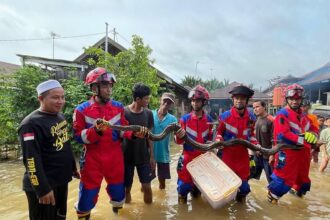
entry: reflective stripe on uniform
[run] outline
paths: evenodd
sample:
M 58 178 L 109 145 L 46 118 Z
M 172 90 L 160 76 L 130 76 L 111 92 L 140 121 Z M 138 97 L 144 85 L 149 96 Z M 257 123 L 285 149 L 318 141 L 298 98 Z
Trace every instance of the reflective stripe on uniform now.
M 300 133 L 301 131 L 301 129 L 298 124 L 295 123 L 290 121 L 289 123 L 290 127 L 291 127 L 299 131 Z
M 81 135 L 82 141 L 86 144 L 90 144 L 90 143 L 87 138 L 87 129 L 85 129 L 81 131 Z
M 227 123 L 225 123 L 225 126 L 227 130 L 235 134 L 238 134 L 238 129 Z
M 107 122 L 111 123 L 109 124 L 111 125 L 115 125 L 121 118 L 121 113 L 119 113 Z
M 187 126 L 186 128 L 186 132 L 190 135 L 194 137 L 197 137 L 197 132 Z
M 297 142 L 298 143 L 302 145 L 304 144 L 304 137 L 299 136 Z
M 206 130 L 202 133 L 202 137 L 204 138 L 208 135 L 209 131 L 208 129 Z
M 305 126 L 304 130 L 305 132 L 309 130 L 310 129 L 310 125 L 311 125 L 309 121 Z
M 86 116 L 85 117 L 85 122 L 89 124 L 94 125 L 96 123 L 96 119 Z
M 248 128 L 243 131 L 243 135 L 247 136 L 250 130 L 250 128 Z

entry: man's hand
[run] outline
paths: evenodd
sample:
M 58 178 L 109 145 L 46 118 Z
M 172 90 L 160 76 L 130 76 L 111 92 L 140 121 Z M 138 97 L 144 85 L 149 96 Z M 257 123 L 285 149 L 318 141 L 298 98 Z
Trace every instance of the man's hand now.
M 102 132 L 108 128 L 108 122 L 103 119 L 99 118 L 100 119 L 97 119 L 95 124 L 95 128 L 97 132 Z
M 314 144 L 316 144 L 318 139 L 316 135 L 310 132 L 305 132 L 304 136 L 304 140 L 305 139 L 307 143 Z
M 50 192 L 43 196 L 39 198 L 39 203 L 42 204 L 47 205 L 51 204 L 51 205 L 55 206 L 55 199 L 54 194 L 52 189 Z
M 138 132 L 133 132 L 133 135 L 139 138 L 145 138 L 148 133 L 148 128 L 146 127 L 141 127 L 140 131 Z
M 275 159 L 274 155 L 270 155 L 269 158 L 268 163 L 271 165 L 273 165 L 275 161 Z
M 176 133 L 177 137 L 180 139 L 181 139 L 186 135 L 186 131 L 182 128 L 180 128 Z
M 72 176 L 77 179 L 80 179 L 80 174 L 78 170 L 74 170 Z
M 156 167 L 156 162 L 153 157 L 151 159 L 150 157 L 150 162 L 151 170 L 154 171 Z

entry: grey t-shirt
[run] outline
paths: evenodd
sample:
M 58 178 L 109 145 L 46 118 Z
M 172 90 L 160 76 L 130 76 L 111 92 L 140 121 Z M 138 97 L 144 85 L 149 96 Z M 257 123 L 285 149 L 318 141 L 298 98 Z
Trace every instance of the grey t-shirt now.
M 151 162 L 150 161 L 150 153 L 147 139 L 146 138 L 140 139 L 142 138 L 134 138 L 131 140 L 124 138 L 123 144 L 123 148 L 125 163 L 136 165 L 142 164 Z M 138 113 L 131 112 L 128 106 L 126 106 L 125 109 L 125 117 L 128 121 L 130 125 L 140 125 L 148 128 L 151 130 L 153 127 L 154 122 L 153 121 L 153 116 L 151 110 L 145 108 L 142 112 Z

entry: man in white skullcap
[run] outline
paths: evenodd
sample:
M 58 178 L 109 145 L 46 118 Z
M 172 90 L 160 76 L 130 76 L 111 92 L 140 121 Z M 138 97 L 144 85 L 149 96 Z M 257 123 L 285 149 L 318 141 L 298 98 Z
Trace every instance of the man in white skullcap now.
M 39 84 L 36 89 L 40 104 L 40 108 L 34 111 L 24 118 L 18 129 L 21 145 L 23 149 L 23 162 L 26 169 L 23 179 L 23 189 L 26 194 L 28 202 L 30 219 L 44 219 L 51 220 L 66 219 L 67 205 L 68 182 L 72 180 L 72 176 L 80 178 L 76 167 L 69 139 L 67 123 L 61 111 L 65 103 L 64 94 L 64 90 L 61 85 L 57 80 L 49 80 Z

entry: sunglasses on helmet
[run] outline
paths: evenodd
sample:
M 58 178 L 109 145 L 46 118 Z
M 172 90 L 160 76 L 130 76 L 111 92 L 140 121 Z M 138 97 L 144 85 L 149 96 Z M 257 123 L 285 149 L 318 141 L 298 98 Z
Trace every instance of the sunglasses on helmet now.
M 106 73 L 102 74 L 99 78 L 98 81 L 104 81 L 114 83 L 116 83 L 116 78 L 114 74 L 110 73 Z
M 303 95 L 303 91 L 299 89 L 296 89 L 292 90 L 288 90 L 286 93 L 286 97 L 302 97 Z

